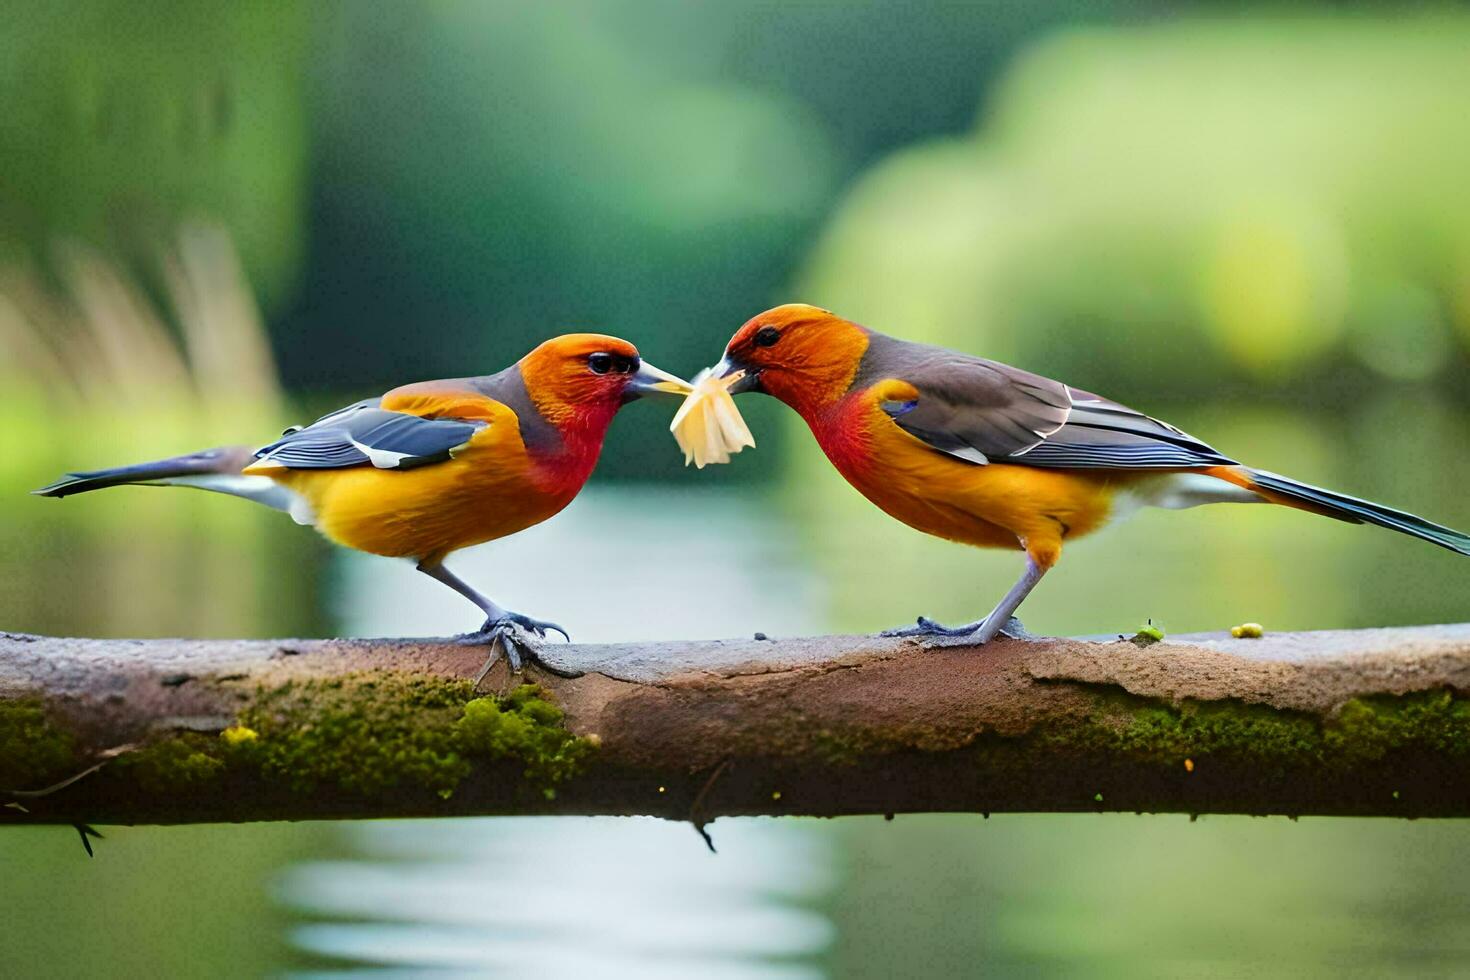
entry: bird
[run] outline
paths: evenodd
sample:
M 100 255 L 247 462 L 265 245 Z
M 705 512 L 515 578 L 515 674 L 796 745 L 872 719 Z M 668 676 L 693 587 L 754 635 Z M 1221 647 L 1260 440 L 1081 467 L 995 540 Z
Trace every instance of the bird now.
M 458 639 L 491 647 L 480 681 L 503 649 L 513 670 L 521 670 L 522 654 L 536 658 L 520 629 L 542 637 L 553 630 L 570 639 L 564 627 L 504 608 L 457 577 L 444 563 L 447 556 L 461 549 L 519 532 L 557 514 L 577 496 L 597 464 L 609 425 L 621 406 L 647 394 L 687 395 L 688 383 L 643 361 L 633 343 L 603 334 L 575 333 L 550 338 L 498 374 L 408 384 L 346 406 L 303 426 L 294 426 L 264 446 L 226 446 L 119 468 L 72 473 L 32 493 L 57 498 L 119 485 L 186 486 L 238 496 L 284 512 L 340 545 L 381 556 L 412 559 L 419 571 L 459 593 L 485 613 L 481 628 Z
M 880 510 L 921 532 L 973 546 L 1019 550 L 1025 554 L 1025 571 L 989 614 L 970 624 L 949 628 L 921 615 L 913 626 L 886 631 L 886 635 L 927 638 L 966 637 L 975 644 L 1024 632 L 1014 613 L 1070 543 L 1148 506 L 1175 509 L 1217 502 L 1274 503 L 1346 521 L 1386 527 L 1470 556 L 1470 536 L 1414 515 L 1247 466 L 1170 424 L 1101 396 L 993 360 L 889 336 L 809 304 L 777 305 L 745 322 L 731 338 L 711 376 L 729 380 L 729 393 L 763 392 L 793 408 L 806 422 L 828 459 L 845 479 Z

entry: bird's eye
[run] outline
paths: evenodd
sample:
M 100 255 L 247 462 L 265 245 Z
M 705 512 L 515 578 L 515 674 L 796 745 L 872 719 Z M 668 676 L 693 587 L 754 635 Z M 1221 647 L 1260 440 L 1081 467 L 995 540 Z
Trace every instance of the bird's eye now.
M 777 328 L 770 326 L 763 326 L 756 333 L 754 339 L 755 344 L 761 347 L 772 347 L 780 340 L 780 332 Z
M 590 355 L 587 362 L 590 369 L 593 373 L 600 374 L 607 374 L 612 368 L 615 360 L 611 354 L 603 352 L 598 352 Z

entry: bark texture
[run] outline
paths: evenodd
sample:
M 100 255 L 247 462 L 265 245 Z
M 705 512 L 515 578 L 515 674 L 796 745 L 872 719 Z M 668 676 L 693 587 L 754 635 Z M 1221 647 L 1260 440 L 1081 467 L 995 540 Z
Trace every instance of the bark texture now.
M 0 822 L 146 823 L 518 813 L 649 814 L 704 823 L 720 815 L 1105 810 L 1470 817 L 1470 625 L 1265 635 L 1257 640 L 1202 633 L 1143 646 L 1127 640 L 1000 639 L 982 648 L 858 636 L 613 645 L 544 645 L 543 659 L 568 678 L 533 665 L 515 679 L 499 664 L 476 692 L 470 687 L 484 651 L 438 640 L 231 641 L 65 639 L 0 633 Z

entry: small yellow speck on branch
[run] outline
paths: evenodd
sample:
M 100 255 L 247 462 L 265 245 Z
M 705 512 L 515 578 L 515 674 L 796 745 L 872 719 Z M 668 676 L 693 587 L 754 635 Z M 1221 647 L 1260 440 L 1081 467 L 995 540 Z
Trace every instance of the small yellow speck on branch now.
M 676 413 L 670 427 L 685 457 L 686 466 L 692 463 L 700 468 L 712 463 L 721 464 L 729 462 L 733 454 L 748 446 L 754 448 L 755 442 L 728 389 L 745 375 L 745 371 L 737 371 L 723 378 L 715 378 L 707 368 L 694 379 L 692 390 Z
M 1265 631 L 1262 625 L 1258 623 L 1244 623 L 1231 628 L 1230 632 L 1233 638 L 1259 638 L 1263 636 Z
M 779 791 L 774 791 L 771 795 L 771 800 L 780 800 L 783 794 Z
M 1193 772 L 1195 767 L 1194 761 L 1190 758 L 1186 758 L 1184 761 L 1184 767 L 1187 772 Z
M 663 786 L 659 786 L 657 791 L 661 794 L 666 792 L 666 788 Z

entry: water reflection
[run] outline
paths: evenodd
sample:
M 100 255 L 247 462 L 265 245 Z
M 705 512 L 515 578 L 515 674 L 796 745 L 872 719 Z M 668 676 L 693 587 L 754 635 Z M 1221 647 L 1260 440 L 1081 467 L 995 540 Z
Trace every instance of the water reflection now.
M 809 906 L 824 901 L 834 881 L 831 841 L 807 823 L 774 820 L 729 822 L 720 828 L 721 855 L 709 855 L 689 829 L 646 818 L 524 818 L 368 824 L 349 827 L 345 837 L 360 859 L 297 865 L 280 880 L 279 899 L 312 922 L 293 928 L 290 939 L 300 949 L 318 956 L 385 965 L 523 971 L 532 966 L 543 976 L 716 977 L 805 977 L 819 975 L 813 958 L 826 951 L 835 933 L 829 919 Z
M 1437 821 L 1213 816 L 1103 814 L 1025 815 L 900 815 L 891 823 L 872 817 L 839 822 L 843 876 L 828 908 L 840 933 L 828 963 L 834 976 L 884 976 L 1288 977 L 1453 977 L 1470 973 L 1470 823 Z
M 753 493 L 727 494 L 641 486 L 634 488 L 590 488 L 557 518 L 511 537 L 453 556 L 449 563 L 457 573 L 504 606 L 565 624 L 578 642 L 723 638 L 762 630 L 775 636 L 819 632 L 826 626 L 828 602 L 820 576 L 801 558 L 804 543 L 794 529 Z M 477 611 L 461 597 L 413 570 L 411 565 L 343 551 L 336 566 L 335 603 L 342 631 L 350 635 L 440 635 L 479 626 Z

